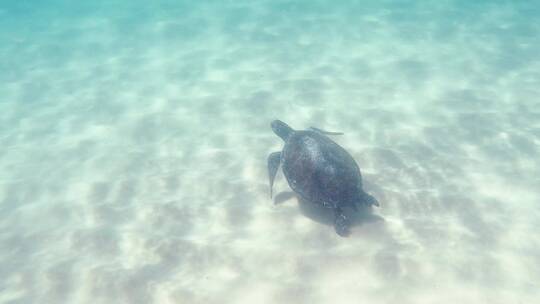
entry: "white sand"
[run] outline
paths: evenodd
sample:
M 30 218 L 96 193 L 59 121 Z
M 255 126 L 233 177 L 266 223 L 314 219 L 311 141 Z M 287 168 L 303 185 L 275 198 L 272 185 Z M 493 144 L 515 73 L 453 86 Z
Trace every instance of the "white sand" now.
M 0 55 L 0 193 L 0 303 L 474 303 L 535 303 L 540 297 L 539 177 L 540 115 L 540 22 L 527 13 L 539 9 L 534 5 L 457 4 L 452 2 L 434 5 L 363 4 L 330 6 L 317 3 L 291 5 L 281 1 L 210 3 L 189 5 L 84 4 L 78 7 L 68 4 L 58 7 L 1 7 Z M 274 191 L 283 202 L 276 205 L 268 198 L 266 155 L 281 148 L 282 142 L 268 127 L 276 117 L 299 129 L 314 126 L 346 134 L 335 139 L 353 155 L 362 169 L 366 190 L 378 198 L 382 205 L 372 216 L 356 217 L 350 238 L 337 237 L 326 214 L 297 203 L 280 172 Z

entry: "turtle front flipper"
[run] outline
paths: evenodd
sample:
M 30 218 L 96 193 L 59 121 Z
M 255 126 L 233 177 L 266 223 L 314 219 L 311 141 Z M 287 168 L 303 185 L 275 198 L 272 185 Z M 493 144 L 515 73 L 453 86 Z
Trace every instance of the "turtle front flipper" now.
M 349 235 L 349 226 L 350 226 L 349 222 L 342 209 L 340 208 L 334 208 L 334 217 L 335 215 L 334 223 L 334 227 L 337 234 L 342 237 L 345 237 Z
M 274 181 L 275 176 L 279 167 L 281 158 L 281 152 L 273 152 L 268 156 L 268 160 L 267 162 L 269 178 L 270 186 L 270 196 L 272 199 L 272 189 Z
M 344 133 L 340 132 L 331 132 L 327 131 L 317 128 L 313 127 L 310 127 L 309 129 L 316 132 L 326 135 L 344 135 Z

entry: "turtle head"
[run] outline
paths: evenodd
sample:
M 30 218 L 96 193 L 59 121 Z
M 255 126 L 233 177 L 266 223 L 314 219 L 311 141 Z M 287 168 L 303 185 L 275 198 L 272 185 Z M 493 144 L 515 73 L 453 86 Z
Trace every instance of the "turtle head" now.
M 277 135 L 284 140 L 287 140 L 289 136 L 293 133 L 294 130 L 289 126 L 285 123 L 279 120 L 275 120 L 271 122 L 271 127 L 275 134 Z

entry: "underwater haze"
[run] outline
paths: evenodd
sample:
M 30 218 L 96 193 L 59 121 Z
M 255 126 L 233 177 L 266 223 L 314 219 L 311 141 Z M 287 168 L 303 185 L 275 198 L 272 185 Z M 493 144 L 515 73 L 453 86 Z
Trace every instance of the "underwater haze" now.
M 540 1 L 356 1 L 212 0 L 190 1 L 69 1 L 65 0 L 13 1 L 0 1 L 0 303 L 240 303 L 453 303 L 540 303 Z M 352 226 L 349 237 L 337 236 L 328 211 L 298 200 L 279 171 L 270 199 L 266 156 L 284 146 L 269 126 L 277 118 L 297 129 L 315 127 L 345 134 L 331 137 L 351 154 L 362 170 L 365 190 L 379 200 L 381 207 L 350 214 Z

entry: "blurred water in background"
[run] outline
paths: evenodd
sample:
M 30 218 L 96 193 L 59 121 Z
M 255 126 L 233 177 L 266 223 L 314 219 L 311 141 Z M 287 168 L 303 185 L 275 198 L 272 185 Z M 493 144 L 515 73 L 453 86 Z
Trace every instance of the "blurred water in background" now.
M 0 1 L 0 303 L 396 303 L 534 303 L 540 299 L 539 171 L 540 121 L 540 3 L 533 1 L 182 1 L 47 1 Z M 301 130 L 310 126 L 346 133 L 335 140 L 352 154 L 362 169 L 365 186 L 382 204 L 369 219 L 358 216 L 349 238 L 338 238 L 328 220 L 292 195 L 280 172 L 275 187 L 279 205 L 269 199 L 265 157 L 283 144 L 270 130 L 269 121 L 278 118 Z

